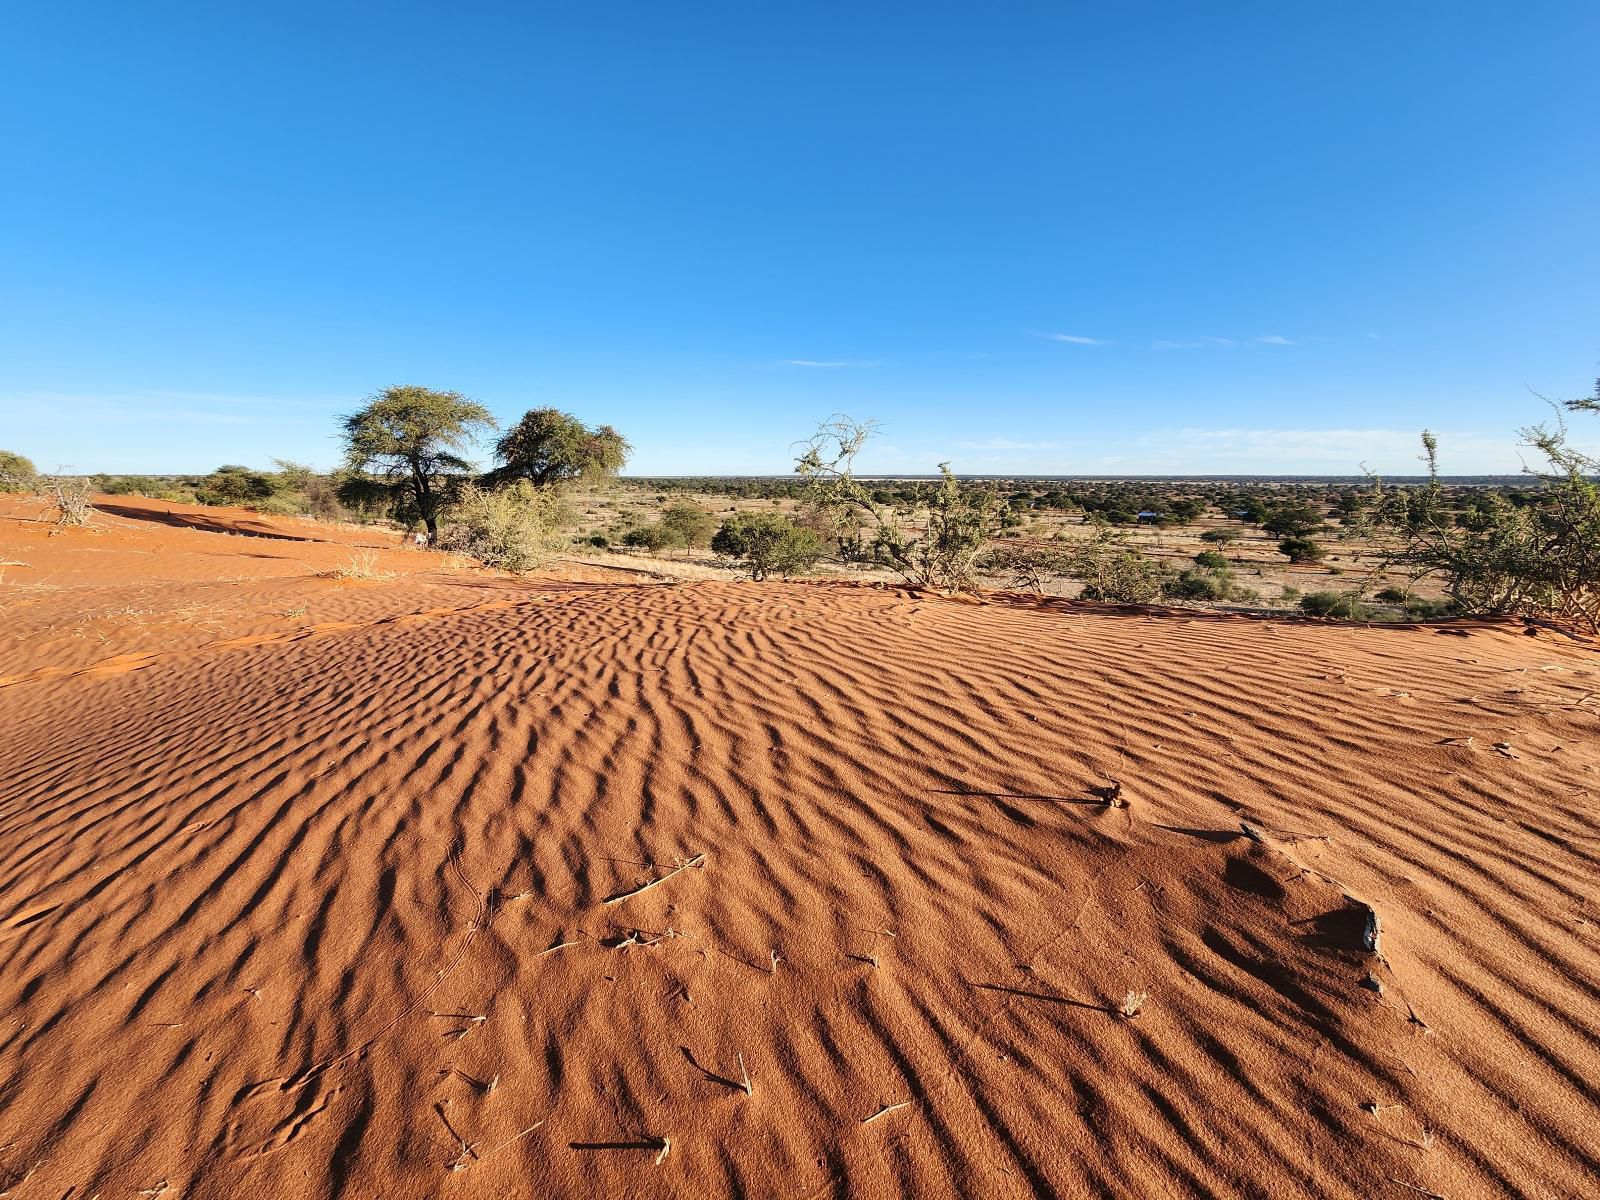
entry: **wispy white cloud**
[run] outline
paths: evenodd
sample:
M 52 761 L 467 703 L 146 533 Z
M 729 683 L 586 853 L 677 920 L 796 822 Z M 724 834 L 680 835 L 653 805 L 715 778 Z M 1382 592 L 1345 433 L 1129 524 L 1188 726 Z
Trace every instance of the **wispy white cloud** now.
M 1108 344 L 1106 339 L 1054 332 L 1047 332 L 1037 335 L 1048 340 L 1075 345 L 1096 346 Z
M 819 360 L 794 359 L 785 361 L 784 365 L 807 368 L 871 368 L 881 365 L 878 361 L 858 360 Z
M 1257 336 L 1256 341 L 1263 344 L 1282 346 L 1290 346 L 1296 344 L 1288 338 L 1276 335 Z
M 1199 349 L 1211 347 L 1232 347 L 1237 344 L 1234 339 L 1212 336 L 1206 336 L 1197 339 L 1181 340 L 1158 339 L 1151 344 L 1152 349 L 1161 350 L 1178 350 Z

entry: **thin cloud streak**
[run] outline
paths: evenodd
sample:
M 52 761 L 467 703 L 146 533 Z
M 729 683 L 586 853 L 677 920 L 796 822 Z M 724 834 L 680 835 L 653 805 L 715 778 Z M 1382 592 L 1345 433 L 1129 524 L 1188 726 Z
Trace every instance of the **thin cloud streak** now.
M 783 365 L 807 368 L 833 369 L 840 368 L 873 368 L 881 365 L 878 361 L 858 360 L 813 360 L 795 359 L 785 361 Z

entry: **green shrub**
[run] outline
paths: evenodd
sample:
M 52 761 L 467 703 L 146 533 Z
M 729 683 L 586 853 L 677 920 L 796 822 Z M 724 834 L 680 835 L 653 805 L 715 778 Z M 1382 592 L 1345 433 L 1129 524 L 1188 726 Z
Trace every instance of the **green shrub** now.
M 559 496 L 552 490 L 536 488 L 525 480 L 492 491 L 466 483 L 446 515 L 447 522 L 438 543 L 444 549 L 465 554 L 490 567 L 521 574 L 540 564 L 554 549 L 559 540 L 559 526 L 565 515 Z
M 823 423 L 804 444 L 805 452 L 796 460 L 796 473 L 803 479 L 807 526 L 837 543 L 842 561 L 857 561 L 866 557 L 901 574 L 911 584 L 953 591 L 971 591 L 977 588 L 978 568 L 999 525 L 999 501 L 992 484 L 961 484 L 946 462 L 939 465 L 941 480 L 928 496 L 919 488 L 909 493 L 909 500 L 889 506 L 874 498 L 885 493 L 897 498 L 907 493 L 868 492 L 853 475 L 854 459 L 876 430 L 874 423 L 860 424 L 841 414 Z M 912 517 L 922 503 L 928 510 L 921 534 L 912 532 Z M 863 538 L 862 527 L 873 527 L 870 543 Z
M 1412 597 L 1405 601 L 1404 608 L 1409 615 L 1419 618 L 1434 618 L 1452 615 L 1457 611 L 1454 603 L 1447 598 L 1428 599 Z
M 1238 531 L 1230 528 L 1218 528 L 1205 531 L 1200 536 L 1200 540 L 1205 542 L 1224 546 L 1238 539 L 1240 535 Z
M 9 451 L 0 450 L 0 492 L 26 493 L 33 492 L 38 487 L 38 475 L 34 464 L 22 455 Z
M 1576 621 L 1592 632 L 1600 632 L 1600 481 L 1600 460 L 1572 448 L 1559 410 L 1555 427 L 1534 426 L 1521 430 L 1524 444 L 1544 455 L 1546 469 L 1535 473 L 1538 487 L 1510 492 L 1490 491 L 1473 498 L 1468 513 L 1456 513 L 1437 477 L 1437 439 L 1427 430 L 1421 435 L 1430 479 L 1425 487 L 1386 491 L 1375 481 L 1371 499 L 1372 529 L 1384 552 L 1386 565 L 1402 567 L 1416 577 L 1439 577 L 1457 611 L 1470 614 L 1540 614 Z M 1565 402 L 1568 410 L 1600 412 L 1600 385 L 1597 381 L 1594 396 Z
M 763 580 L 774 574 L 785 577 L 807 569 L 816 563 L 823 553 L 822 543 L 813 530 L 800 526 L 783 514 L 767 511 L 751 511 L 737 514 L 724 521 L 711 540 L 711 549 L 721 556 L 741 563 L 752 580 Z
M 1366 620 L 1372 617 L 1372 608 L 1362 603 L 1358 595 L 1328 591 L 1323 591 L 1306 595 L 1300 602 L 1300 608 L 1310 616 Z
M 199 484 L 196 491 L 197 502 L 203 505 L 253 507 L 272 497 L 275 492 L 273 480 L 267 475 L 239 465 L 225 465 L 216 469 Z
M 250 505 L 253 510 L 263 514 L 285 516 L 302 515 L 307 511 L 297 495 L 290 494 L 276 494 Z
M 1405 589 L 1390 586 L 1378 591 L 1375 596 L 1376 600 L 1388 603 L 1402 604 L 1411 599 L 1411 593 Z
M 1185 569 L 1175 579 L 1167 580 L 1163 585 L 1163 593 L 1172 598 L 1216 602 L 1231 601 L 1248 602 L 1258 599 L 1258 595 L 1255 591 L 1239 584 L 1228 570 Z
M 1312 539 L 1297 536 L 1285 538 L 1278 543 L 1278 551 L 1288 557 L 1291 563 L 1302 564 L 1312 564 L 1321 560 L 1326 554 L 1325 549 Z
M 659 525 L 669 536 L 670 544 L 682 546 L 692 549 L 699 549 L 707 547 L 717 527 L 715 517 L 696 505 L 684 500 L 678 500 L 671 503 L 660 519 Z
M 1267 533 L 1291 539 L 1303 538 L 1321 527 L 1323 523 L 1322 513 L 1310 504 L 1301 503 L 1281 506 L 1270 510 L 1261 523 Z
M 1069 554 L 1066 572 L 1083 583 L 1082 598 L 1123 603 L 1147 603 L 1159 597 L 1162 589 L 1162 571 L 1159 565 L 1135 547 L 1125 543 L 1120 534 L 1102 527 L 1093 538 L 1078 544 Z
M 621 542 L 628 547 L 644 549 L 654 553 L 673 545 L 677 544 L 671 531 L 659 523 L 630 529 L 623 537 Z
M 605 549 L 609 548 L 610 544 L 608 537 L 602 533 L 597 532 L 590 535 L 584 540 L 589 546 L 600 549 Z
M 1229 565 L 1227 558 L 1219 552 L 1207 550 L 1195 555 L 1193 560 L 1197 566 L 1210 570 L 1226 570 Z

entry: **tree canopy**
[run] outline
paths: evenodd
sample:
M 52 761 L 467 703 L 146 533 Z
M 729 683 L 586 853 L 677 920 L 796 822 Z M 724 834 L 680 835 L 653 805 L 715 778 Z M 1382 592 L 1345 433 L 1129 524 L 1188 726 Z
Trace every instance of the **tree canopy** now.
M 465 476 L 473 467 L 461 454 L 495 426 L 488 409 L 456 391 L 434 391 L 416 385 L 389 387 L 371 398 L 365 407 L 343 418 L 348 467 L 359 475 L 375 468 L 393 490 L 400 491 L 413 502 L 416 516 L 424 522 L 431 540 L 437 540 L 439 512 L 446 502 L 452 477 Z
M 524 478 L 539 487 L 578 479 L 596 479 L 615 474 L 625 465 L 632 448 L 625 438 L 609 424 L 590 428 L 574 415 L 552 408 L 529 410 L 495 445 L 496 458 L 503 464 L 490 473 L 489 482 L 498 483 Z

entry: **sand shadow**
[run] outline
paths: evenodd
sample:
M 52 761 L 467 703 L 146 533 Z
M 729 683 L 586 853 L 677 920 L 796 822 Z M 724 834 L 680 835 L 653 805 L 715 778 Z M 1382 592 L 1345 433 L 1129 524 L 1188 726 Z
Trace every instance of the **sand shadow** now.
M 201 531 L 292 542 L 323 542 L 328 539 L 282 533 L 261 522 L 238 518 L 230 519 L 195 513 L 189 513 L 113 503 L 101 500 L 94 502 L 94 508 L 99 511 L 127 519 Z

